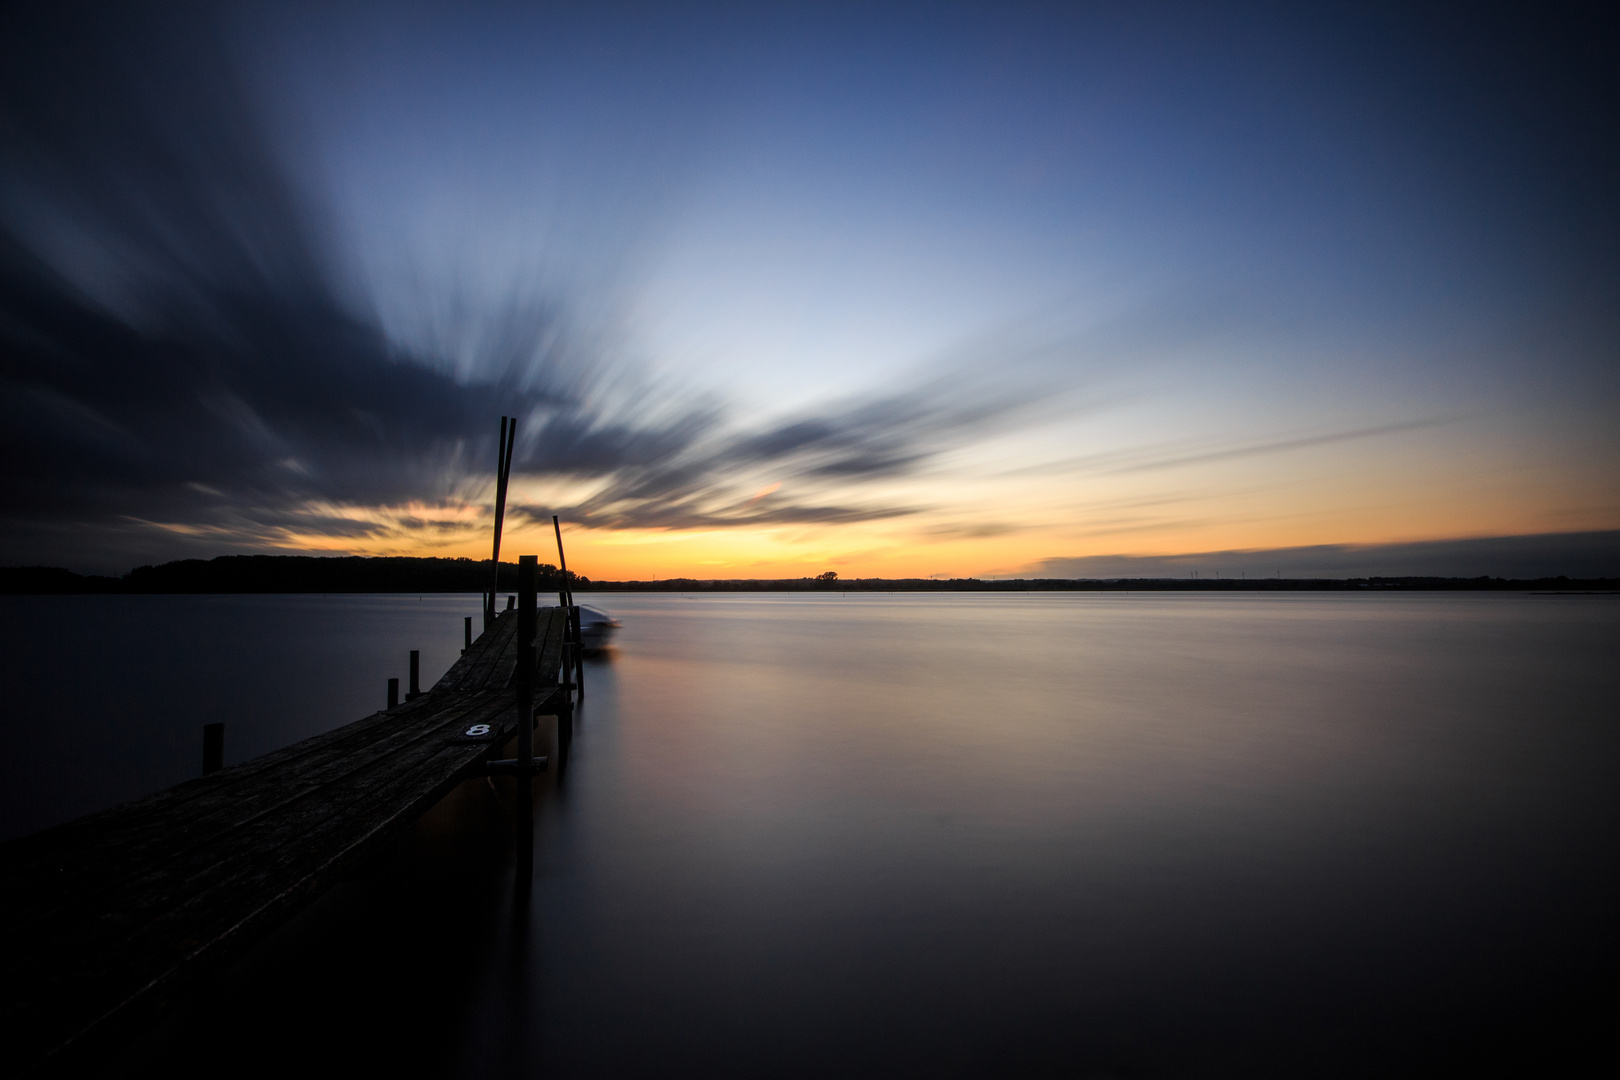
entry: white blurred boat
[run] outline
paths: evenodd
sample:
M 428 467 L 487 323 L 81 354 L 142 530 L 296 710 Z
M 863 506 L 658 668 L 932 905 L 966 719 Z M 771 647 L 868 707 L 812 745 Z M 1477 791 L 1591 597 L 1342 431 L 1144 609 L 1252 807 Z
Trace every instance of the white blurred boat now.
M 621 623 L 608 614 L 600 610 L 579 604 L 581 646 L 586 651 L 593 651 L 602 649 L 609 645 L 613 634 L 620 628 Z

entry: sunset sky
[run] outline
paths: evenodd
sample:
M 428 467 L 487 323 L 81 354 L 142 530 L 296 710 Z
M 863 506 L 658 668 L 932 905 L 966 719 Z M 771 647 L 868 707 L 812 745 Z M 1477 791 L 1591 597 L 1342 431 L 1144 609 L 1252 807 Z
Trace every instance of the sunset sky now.
M 570 566 L 597 578 L 1056 574 L 1084 559 L 1620 530 L 1620 171 L 1616 36 L 1597 9 L 1278 5 L 308 5 L 13 7 L 0 17 L 0 394 L 6 462 L 0 562 L 118 573 L 140 563 L 254 550 L 488 556 L 498 417 L 520 417 L 504 554 L 551 553 L 550 514 L 569 523 Z

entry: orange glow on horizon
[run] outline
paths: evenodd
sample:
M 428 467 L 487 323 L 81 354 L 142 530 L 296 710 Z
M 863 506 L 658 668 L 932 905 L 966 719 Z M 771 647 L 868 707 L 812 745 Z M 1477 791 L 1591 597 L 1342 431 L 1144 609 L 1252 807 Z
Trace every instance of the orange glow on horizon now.
M 1015 576 L 1037 572 L 1043 559 L 1105 555 L 1177 555 L 1200 551 L 1255 550 L 1325 544 L 1375 544 L 1613 527 L 1612 521 L 1570 522 L 1527 515 L 1437 515 L 1419 523 L 1406 514 L 1371 514 L 1353 510 L 1340 514 L 1298 514 L 1224 523 L 1147 522 L 1115 533 L 1072 525 L 1033 525 L 994 535 L 973 535 L 919 522 L 689 530 L 605 530 L 563 525 L 570 569 L 594 580 L 800 578 L 835 569 L 841 576 L 902 578 Z M 477 521 L 449 536 L 431 529 L 405 529 L 362 540 L 288 536 L 282 548 L 315 553 L 489 558 L 491 522 Z M 556 541 L 549 527 L 525 523 L 505 528 L 502 545 L 502 561 L 515 561 L 519 554 L 536 554 L 544 563 L 556 563 Z
M 1017 576 L 1038 573 L 1045 560 L 1124 555 L 1153 556 L 1326 545 L 1381 544 L 1620 528 L 1620 488 L 1597 460 L 1585 476 L 1560 467 L 1528 467 L 1494 441 L 1459 446 L 1422 433 L 1390 444 L 1327 449 L 1271 461 L 1220 461 L 1175 468 L 1067 474 L 1030 470 L 955 470 L 802 497 L 822 504 L 890 514 L 840 523 L 770 520 L 770 513 L 802 505 L 776 481 L 729 505 L 749 522 L 696 528 L 592 528 L 563 520 L 570 569 L 595 580 L 800 578 L 835 569 L 841 577 Z M 356 554 L 489 558 L 492 522 L 487 493 L 480 497 L 377 507 L 320 504 L 305 507 L 309 528 L 286 524 L 261 539 L 279 550 Z M 557 552 L 548 515 L 508 514 L 502 546 L 503 562 L 531 553 L 552 564 Z M 579 491 L 534 487 L 520 495 L 526 506 L 566 505 Z

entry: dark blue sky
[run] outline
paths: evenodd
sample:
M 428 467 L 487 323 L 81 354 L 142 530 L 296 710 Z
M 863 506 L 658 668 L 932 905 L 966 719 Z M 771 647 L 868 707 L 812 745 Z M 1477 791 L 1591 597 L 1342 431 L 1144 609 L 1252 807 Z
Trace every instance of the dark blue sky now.
M 104 566 L 185 553 L 285 547 L 472 553 L 478 548 L 495 414 L 523 415 L 518 502 L 595 526 L 583 542 L 608 576 L 620 573 L 1011 572 L 1054 559 L 1620 528 L 1615 32 L 1601 9 L 1257 5 L 736 6 L 337 5 L 61 10 L 25 3 L 8 12 L 3 218 L 8 250 L 6 399 L 14 470 L 7 561 L 49 560 L 67 537 L 91 537 Z

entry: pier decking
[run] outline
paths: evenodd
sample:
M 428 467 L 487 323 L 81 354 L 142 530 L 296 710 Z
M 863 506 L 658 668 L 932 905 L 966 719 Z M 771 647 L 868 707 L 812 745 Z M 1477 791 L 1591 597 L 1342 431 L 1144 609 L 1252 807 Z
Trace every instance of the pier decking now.
M 0 968 L 4 982 L 4 1072 L 26 1072 L 65 1063 L 85 1049 L 118 1043 L 180 991 L 227 965 L 385 844 L 464 779 L 480 774 L 517 731 L 518 610 L 502 612 L 437 684 L 420 696 L 324 734 L 167 790 L 0 846 Z M 534 714 L 566 715 L 572 707 L 568 688 L 557 683 L 565 661 L 566 610 L 557 606 L 536 612 Z

